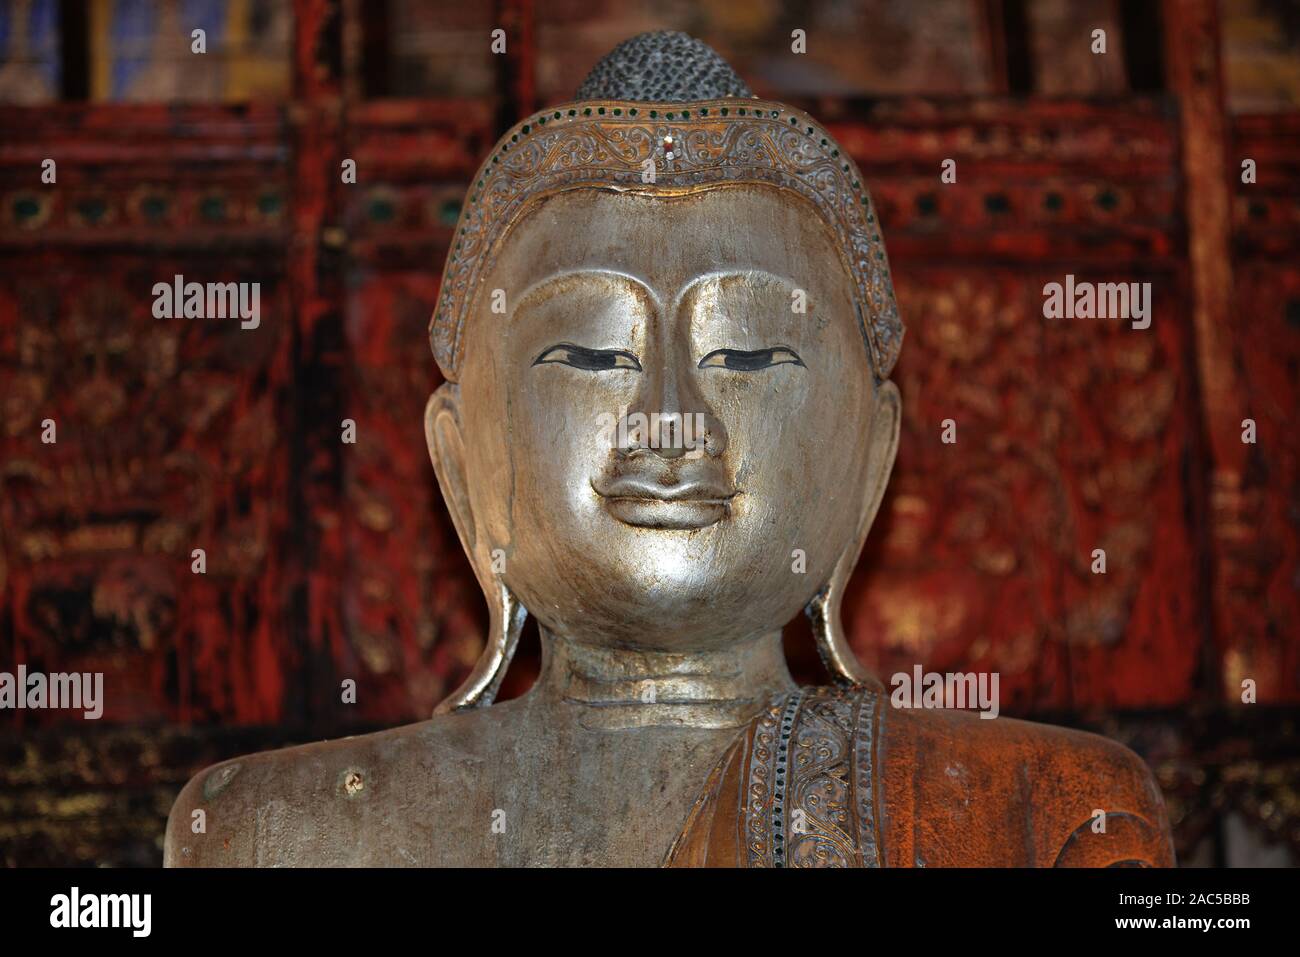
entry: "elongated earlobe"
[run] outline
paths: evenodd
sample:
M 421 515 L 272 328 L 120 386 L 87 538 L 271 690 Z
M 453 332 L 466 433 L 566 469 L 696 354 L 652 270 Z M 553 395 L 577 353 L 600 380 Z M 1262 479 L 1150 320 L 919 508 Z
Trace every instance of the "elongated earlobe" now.
M 836 683 L 872 687 L 883 690 L 880 680 L 862 665 L 854 653 L 844 632 L 841 615 L 843 595 L 879 509 L 896 455 L 901 418 L 901 402 L 896 386 L 890 381 L 884 381 L 878 388 L 868 433 L 870 444 L 865 475 L 864 495 L 855 544 L 848 548 L 837 563 L 828 581 L 806 606 L 818 652 L 828 672 Z
M 453 383 L 446 383 L 430 397 L 425 414 L 426 441 L 441 490 L 461 543 L 471 562 L 476 577 L 488 603 L 490 624 L 484 649 L 469 676 L 456 690 L 436 706 L 434 714 L 439 714 L 487 706 L 493 702 L 515 652 L 528 612 L 493 570 L 490 545 L 479 534 L 465 480 L 465 453 L 459 413 L 459 387 Z
M 883 686 L 879 679 L 858 660 L 844 633 L 840 615 L 843 583 L 826 585 L 806 607 L 805 612 L 810 621 L 818 654 L 835 684 L 871 687 L 878 691 L 883 691 Z
M 490 620 L 489 631 L 484 650 L 466 680 L 451 694 L 435 707 L 434 714 L 441 714 L 488 706 L 494 701 L 517 647 L 528 613 L 506 586 L 497 581 L 497 595 L 488 595 Z

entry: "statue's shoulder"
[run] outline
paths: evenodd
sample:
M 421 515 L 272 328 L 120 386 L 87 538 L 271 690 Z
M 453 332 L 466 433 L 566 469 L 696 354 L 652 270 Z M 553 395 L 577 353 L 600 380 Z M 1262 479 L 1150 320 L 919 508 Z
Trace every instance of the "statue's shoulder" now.
M 894 848 L 912 862 L 956 856 L 1015 866 L 1173 865 L 1173 857 L 1166 811 L 1152 772 L 1137 754 L 1119 743 L 1089 732 L 956 710 L 895 708 L 881 695 L 878 754 L 882 790 L 880 811 L 886 831 L 895 835 Z M 932 837 L 925 847 L 910 847 L 900 821 L 920 816 L 927 826 L 916 833 Z
M 477 731 L 484 723 L 475 716 L 449 715 L 385 731 L 257 753 L 218 763 L 196 774 L 179 793 L 169 814 L 164 845 L 164 866 L 236 866 L 367 864 L 356 855 L 385 842 L 373 840 L 377 834 L 391 834 L 395 847 L 401 844 L 403 794 L 420 793 L 432 804 L 445 794 L 451 803 L 482 771 L 485 751 Z M 369 839 L 363 843 L 351 840 L 364 831 Z

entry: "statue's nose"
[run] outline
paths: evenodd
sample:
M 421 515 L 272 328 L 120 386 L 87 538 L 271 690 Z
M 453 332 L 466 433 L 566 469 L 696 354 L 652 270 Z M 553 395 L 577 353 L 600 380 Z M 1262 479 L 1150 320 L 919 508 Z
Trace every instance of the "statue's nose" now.
M 698 371 L 686 360 L 679 362 L 667 362 L 647 369 L 641 394 L 625 416 L 625 428 L 621 451 L 626 455 L 644 449 L 666 459 L 721 455 L 727 444 L 726 429 L 699 390 Z

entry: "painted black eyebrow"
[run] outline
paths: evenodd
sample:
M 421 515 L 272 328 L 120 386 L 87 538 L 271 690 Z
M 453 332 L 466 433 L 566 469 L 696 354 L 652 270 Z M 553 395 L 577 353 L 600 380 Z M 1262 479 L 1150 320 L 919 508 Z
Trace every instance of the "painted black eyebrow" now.
M 568 364 L 586 371 L 600 371 L 616 368 L 615 361 L 618 357 L 628 358 L 633 364 L 637 372 L 642 370 L 639 360 L 635 355 L 624 350 L 612 349 L 592 349 L 567 342 L 560 342 L 547 347 L 537 356 L 531 365 L 535 366 L 552 362 L 562 361 L 545 358 L 557 349 L 564 349 L 580 360 L 578 364 L 567 362 L 560 364 Z
M 752 371 L 778 364 L 795 364 L 801 366 L 805 365 L 795 350 L 787 346 L 780 345 L 758 350 L 744 350 L 722 349 L 715 350 L 702 357 L 698 367 L 703 369 L 705 364 L 711 357 L 722 355 L 725 359 L 725 367 L 739 371 Z M 772 361 L 773 356 L 778 350 L 789 353 L 793 358 L 774 363 Z

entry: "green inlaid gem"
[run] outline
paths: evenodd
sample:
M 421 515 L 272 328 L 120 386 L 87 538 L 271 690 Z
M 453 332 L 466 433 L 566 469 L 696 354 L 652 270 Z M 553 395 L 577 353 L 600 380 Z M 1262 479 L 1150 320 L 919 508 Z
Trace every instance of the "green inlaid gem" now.
M 141 203 L 141 210 L 145 217 L 155 221 L 159 220 L 165 215 L 167 208 L 167 202 L 163 197 L 151 195 L 144 198 Z M 259 200 L 259 207 L 263 201 Z
M 210 196 L 204 198 L 200 204 L 200 214 L 203 219 L 210 221 L 219 221 L 225 218 L 225 201 L 220 197 Z
M 108 209 L 106 202 L 102 198 L 94 197 L 80 201 L 77 205 L 78 212 L 89 222 L 97 223 L 103 219 Z
M 16 219 L 23 220 L 34 218 L 40 212 L 40 204 L 34 197 L 20 197 L 14 201 L 12 208 Z

